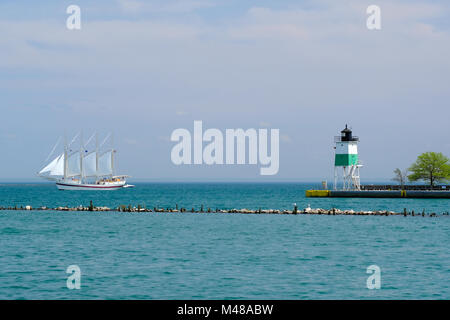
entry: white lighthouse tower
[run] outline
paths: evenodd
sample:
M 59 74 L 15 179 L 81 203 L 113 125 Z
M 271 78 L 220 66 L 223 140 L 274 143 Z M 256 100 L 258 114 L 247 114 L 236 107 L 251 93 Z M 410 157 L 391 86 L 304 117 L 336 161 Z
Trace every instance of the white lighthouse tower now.
M 352 131 L 346 125 L 345 129 L 341 131 L 341 135 L 335 137 L 335 154 L 334 177 L 334 190 L 337 190 L 339 181 L 342 181 L 342 190 L 360 190 L 360 182 L 359 169 L 363 166 L 359 163 L 357 147 L 359 141 L 358 137 L 352 135 Z

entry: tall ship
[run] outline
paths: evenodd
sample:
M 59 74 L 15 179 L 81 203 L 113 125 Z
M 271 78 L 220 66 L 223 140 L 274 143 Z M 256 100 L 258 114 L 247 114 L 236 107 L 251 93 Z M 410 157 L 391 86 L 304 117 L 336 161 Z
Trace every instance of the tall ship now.
M 67 144 L 66 138 L 64 138 L 64 150 L 61 154 L 57 155 L 54 159 L 38 172 L 38 176 L 51 181 L 55 181 L 56 185 L 59 190 L 114 190 L 131 187 L 126 181 L 127 175 L 115 175 L 115 155 L 116 151 L 113 146 L 113 140 L 111 134 L 107 136 L 100 146 L 99 144 L 97 132 L 84 144 L 82 134 L 75 135 L 70 144 Z M 95 146 L 90 150 L 86 147 L 92 139 L 95 134 Z M 60 137 L 54 147 L 47 160 L 50 159 L 61 139 Z M 78 138 L 79 140 L 79 148 L 72 148 L 73 142 Z M 102 148 L 106 141 L 110 140 L 111 148 Z

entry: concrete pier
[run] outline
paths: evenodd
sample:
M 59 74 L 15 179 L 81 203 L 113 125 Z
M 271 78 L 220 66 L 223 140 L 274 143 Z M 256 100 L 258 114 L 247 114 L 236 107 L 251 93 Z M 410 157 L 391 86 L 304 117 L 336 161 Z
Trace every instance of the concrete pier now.
M 450 191 L 441 191 L 429 190 L 425 191 L 409 190 L 363 190 L 359 191 L 355 190 L 348 191 L 338 190 L 306 190 L 306 197 L 336 197 L 359 198 L 442 198 L 440 199 L 446 198 L 450 199 Z

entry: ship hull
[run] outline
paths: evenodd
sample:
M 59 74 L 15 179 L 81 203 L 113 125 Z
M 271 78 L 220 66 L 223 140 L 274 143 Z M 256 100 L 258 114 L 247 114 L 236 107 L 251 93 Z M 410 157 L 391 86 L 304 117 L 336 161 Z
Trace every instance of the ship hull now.
M 125 182 L 114 183 L 102 184 L 86 184 L 74 183 L 60 182 L 56 182 L 56 185 L 59 190 L 72 190 L 97 191 L 116 190 L 124 188 L 126 186 Z

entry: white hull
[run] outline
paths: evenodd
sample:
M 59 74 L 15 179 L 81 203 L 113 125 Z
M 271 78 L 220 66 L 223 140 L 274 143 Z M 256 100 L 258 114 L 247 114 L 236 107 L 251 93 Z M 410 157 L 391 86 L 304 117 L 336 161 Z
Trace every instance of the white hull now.
M 125 181 L 116 182 L 112 182 L 103 184 L 85 184 L 61 181 L 57 181 L 56 185 L 59 190 L 86 190 L 90 191 L 97 190 L 115 190 L 130 186 L 125 183 Z

